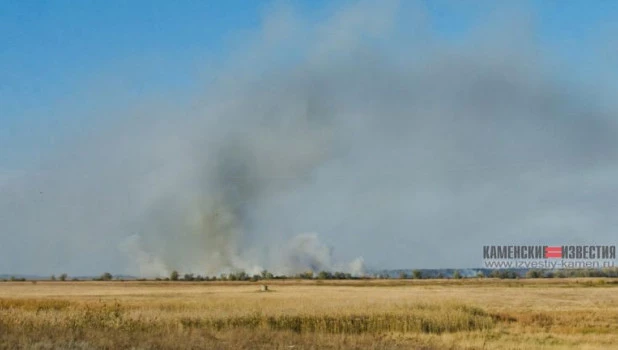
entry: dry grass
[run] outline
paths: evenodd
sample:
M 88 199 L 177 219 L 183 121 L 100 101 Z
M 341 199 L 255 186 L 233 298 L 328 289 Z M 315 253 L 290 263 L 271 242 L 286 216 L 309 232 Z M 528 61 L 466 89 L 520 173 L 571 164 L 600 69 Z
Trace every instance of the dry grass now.
M 278 348 L 285 349 L 359 348 L 488 349 L 569 348 L 605 349 L 618 347 L 618 285 L 611 280 L 525 280 L 508 281 L 484 280 L 430 281 L 269 281 L 270 292 L 259 292 L 260 284 L 243 283 L 87 282 L 0 283 L 0 348 Z

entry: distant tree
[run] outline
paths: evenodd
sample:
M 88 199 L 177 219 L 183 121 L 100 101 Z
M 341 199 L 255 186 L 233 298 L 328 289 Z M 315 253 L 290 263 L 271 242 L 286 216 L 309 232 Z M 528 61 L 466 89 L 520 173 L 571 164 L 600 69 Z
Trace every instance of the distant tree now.
M 301 279 L 313 279 L 314 274 L 313 271 L 306 271 L 306 272 L 299 274 L 297 277 Z
M 516 279 L 520 277 L 517 272 L 510 270 L 499 270 L 499 278 L 504 279 Z
M 102 281 L 111 281 L 113 279 L 113 275 L 111 273 L 107 272 L 106 272 L 102 274 L 99 279 Z
M 612 268 L 604 268 L 603 271 L 604 272 L 606 277 L 618 277 L 618 268 L 614 267 Z
M 175 270 L 171 272 L 169 280 L 170 279 L 172 281 L 178 281 L 179 277 L 179 273 Z
M 56 281 L 56 276 L 55 275 L 51 275 L 50 280 L 52 281 Z
M 60 281 L 66 281 L 68 277 L 69 276 L 65 273 L 61 274 L 59 277 Z
M 333 274 L 333 278 L 341 280 L 342 279 L 351 279 L 352 277 L 353 276 L 349 273 L 340 272 L 336 272 Z
M 476 276 L 478 278 L 484 278 L 486 277 L 484 273 L 481 271 L 479 271 Z
M 541 272 L 538 270 L 531 269 L 526 272 L 526 278 L 540 278 L 541 276 Z
M 416 269 L 412 271 L 414 279 L 421 279 L 423 278 L 422 271 L 417 269 Z
M 326 271 L 320 271 L 318 274 L 317 278 L 323 280 L 327 279 L 331 279 L 332 278 L 332 274 L 330 272 Z
M 249 280 L 249 275 L 244 271 L 240 271 L 236 273 L 237 277 L 237 280 L 244 281 Z
M 245 281 L 250 279 L 249 275 L 244 271 L 236 271 L 238 272 L 229 273 L 231 274 L 227 275 L 227 279 L 231 281 Z M 222 277 L 224 276 L 223 274 Z
M 456 279 L 461 279 L 462 277 L 460 272 L 458 271 L 460 270 L 455 270 L 453 274 L 453 278 Z
M 409 276 L 408 275 L 405 271 L 400 271 L 399 274 L 399 279 L 408 279 Z
M 273 274 L 266 270 L 262 270 L 264 271 L 261 271 L 261 278 L 264 279 L 268 280 L 269 279 L 273 279 Z
M 192 281 L 196 278 L 194 278 L 194 274 L 190 273 L 186 273 L 188 274 L 185 274 L 183 279 L 186 281 Z

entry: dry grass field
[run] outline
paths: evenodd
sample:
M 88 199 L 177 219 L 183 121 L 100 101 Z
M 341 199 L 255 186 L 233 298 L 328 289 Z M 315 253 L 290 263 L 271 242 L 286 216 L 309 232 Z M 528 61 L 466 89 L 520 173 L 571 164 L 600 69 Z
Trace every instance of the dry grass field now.
M 90 349 L 145 348 L 316 349 L 334 348 L 439 349 L 599 349 L 618 348 L 618 281 L 597 279 L 495 280 L 466 280 L 268 281 L 270 292 L 260 292 L 260 283 L 242 282 L 72 282 L 0 282 L 0 348 L 37 348 Z

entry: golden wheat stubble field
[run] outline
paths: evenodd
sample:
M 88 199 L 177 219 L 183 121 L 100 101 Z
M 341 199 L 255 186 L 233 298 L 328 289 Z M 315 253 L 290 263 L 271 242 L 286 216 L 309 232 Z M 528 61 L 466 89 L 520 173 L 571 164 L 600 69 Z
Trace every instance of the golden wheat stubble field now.
M 260 283 L 242 282 L 37 282 L 0 282 L 0 348 L 255 348 L 305 349 L 342 348 L 505 349 L 558 348 L 618 349 L 618 281 L 597 279 L 541 280 L 509 280 L 471 279 L 460 280 L 267 281 L 269 292 L 260 292 Z

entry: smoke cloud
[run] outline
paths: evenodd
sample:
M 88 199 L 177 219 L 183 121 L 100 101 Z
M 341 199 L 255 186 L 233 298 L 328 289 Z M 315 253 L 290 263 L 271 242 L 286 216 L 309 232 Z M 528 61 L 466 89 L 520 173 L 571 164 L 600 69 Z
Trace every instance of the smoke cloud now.
M 360 2 L 337 9 L 327 18 L 313 23 L 288 8 L 269 8 L 261 32 L 240 45 L 191 104 L 148 101 L 62 147 L 36 172 L 21 175 L 0 186 L 0 271 L 20 273 L 99 273 L 105 270 L 148 276 L 165 275 L 172 271 L 214 274 L 241 269 L 254 274 L 264 269 L 283 274 L 326 269 L 362 274 L 366 268 L 409 268 L 474 267 L 480 263 L 482 244 L 544 244 L 613 243 L 615 235 L 618 180 L 616 109 L 590 97 L 595 95 L 550 73 L 553 57 L 541 56 L 534 44 L 534 28 L 515 14 L 511 20 L 525 28 L 512 35 L 501 26 L 487 25 L 493 35 L 469 35 L 454 43 L 437 38 L 424 24 L 422 8 L 408 8 L 393 2 Z

